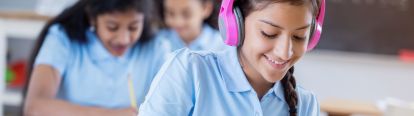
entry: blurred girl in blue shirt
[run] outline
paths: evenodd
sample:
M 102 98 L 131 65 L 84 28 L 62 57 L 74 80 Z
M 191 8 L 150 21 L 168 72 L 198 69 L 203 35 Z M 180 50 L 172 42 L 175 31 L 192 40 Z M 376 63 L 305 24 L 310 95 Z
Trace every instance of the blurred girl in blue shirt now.
M 146 99 L 140 108 L 140 116 L 221 116 L 315 116 L 319 115 L 319 105 L 315 95 L 311 92 L 297 85 L 293 74 L 294 70 L 293 66 L 304 54 L 308 50 L 312 49 L 316 44 L 319 39 L 324 13 L 324 0 L 223 0 L 220 15 L 220 30 L 223 34 L 227 44 L 237 47 L 221 52 L 208 52 L 204 51 L 194 52 L 186 49 L 177 51 L 163 66 L 155 78 Z
M 217 4 L 218 4 L 216 0 L 157 0 L 158 14 L 161 20 L 159 21 L 164 28 L 156 34 L 157 38 L 162 38 L 160 39 L 166 40 L 166 44 L 162 45 L 167 49 L 170 49 L 170 51 L 174 51 L 181 48 L 188 48 L 192 50 L 209 50 L 213 51 L 222 50 L 227 47 L 222 41 L 219 31 L 217 29 Z
M 34 64 L 28 89 L 25 107 L 25 115 L 38 115 L 43 116 L 54 115 L 88 116 L 127 115 L 137 115 L 137 109 L 133 107 L 142 103 L 151 83 L 163 60 L 164 51 L 160 48 L 158 39 L 152 39 L 152 31 L 150 23 L 151 1 L 143 0 L 79 0 L 76 4 L 70 7 L 48 23 L 40 34 L 38 46 L 35 50 L 32 61 Z M 135 94 L 132 94 L 130 89 L 133 89 Z M 131 81 L 133 86 L 128 86 Z

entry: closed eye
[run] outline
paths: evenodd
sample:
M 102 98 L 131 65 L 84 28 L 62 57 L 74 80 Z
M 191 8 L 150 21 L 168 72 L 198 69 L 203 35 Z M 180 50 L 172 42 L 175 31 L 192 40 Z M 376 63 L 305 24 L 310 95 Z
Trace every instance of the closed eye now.
M 139 28 L 135 26 L 132 26 L 128 28 L 130 29 L 128 30 L 133 31 L 135 31 Z
M 305 38 L 306 37 L 294 36 L 292 37 L 296 40 L 304 40 Z
M 268 34 L 263 31 L 261 31 L 261 33 L 264 37 L 272 39 L 277 37 L 277 34 Z
M 118 26 L 109 26 L 107 27 L 109 31 L 114 32 L 116 32 L 118 30 Z

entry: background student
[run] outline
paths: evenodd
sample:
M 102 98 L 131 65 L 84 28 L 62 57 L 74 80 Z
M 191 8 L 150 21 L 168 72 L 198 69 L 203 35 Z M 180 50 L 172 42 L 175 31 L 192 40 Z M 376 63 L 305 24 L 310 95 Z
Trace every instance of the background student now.
M 33 58 L 34 63 L 24 108 L 24 115 L 54 116 L 58 115 L 83 116 L 129 115 L 130 116 L 136 115 L 138 111 L 134 106 L 138 105 L 143 101 L 155 74 L 163 62 L 163 55 L 165 54 L 159 46 L 159 41 L 152 38 L 151 26 L 149 25 L 151 8 L 150 2 L 145 0 L 80 0 L 74 5 L 70 7 L 47 24 L 40 35 L 38 46 L 35 50 Z M 130 94 L 129 79 L 134 84 L 135 96 Z M 136 104 L 131 101 L 136 99 Z M 137 98 L 129 98 L 131 95 Z
M 157 6 L 162 24 L 164 28 L 158 33 L 157 32 L 157 37 L 166 40 L 166 42 L 163 46 L 171 51 L 186 47 L 192 50 L 222 50 L 226 48 L 225 44 L 223 44 L 219 31 L 217 29 L 217 10 L 218 3 L 214 0 L 157 0 Z

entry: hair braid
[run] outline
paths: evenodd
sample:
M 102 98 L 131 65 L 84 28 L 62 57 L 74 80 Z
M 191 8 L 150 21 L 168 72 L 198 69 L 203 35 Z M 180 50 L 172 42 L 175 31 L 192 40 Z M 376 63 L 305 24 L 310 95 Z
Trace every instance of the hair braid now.
M 290 116 L 295 116 L 297 115 L 297 111 L 298 97 L 296 90 L 296 83 L 295 79 L 293 75 L 294 69 L 294 67 L 293 67 L 289 69 L 288 72 L 282 80 L 282 82 L 281 80 L 284 90 L 284 96 L 287 103 L 289 107 L 289 112 Z

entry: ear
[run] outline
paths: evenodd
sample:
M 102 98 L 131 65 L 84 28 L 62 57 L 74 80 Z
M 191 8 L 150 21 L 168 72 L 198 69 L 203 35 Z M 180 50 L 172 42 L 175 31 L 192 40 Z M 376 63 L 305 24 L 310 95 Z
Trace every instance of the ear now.
M 212 13 L 214 9 L 213 2 L 212 1 L 208 1 L 204 3 L 203 6 L 203 15 L 204 19 L 207 19 Z

